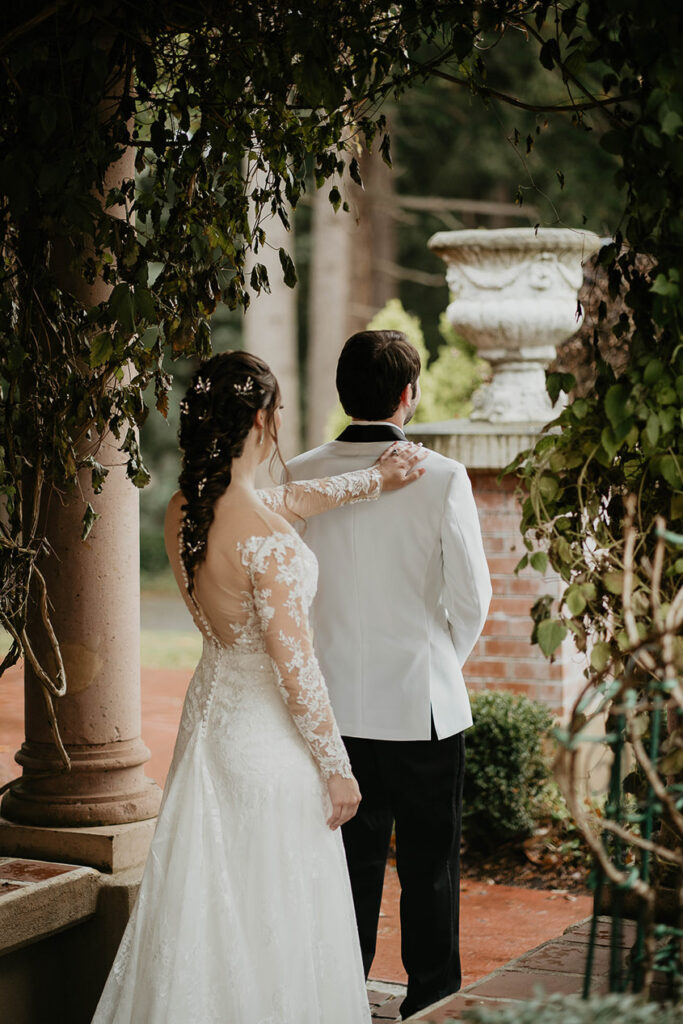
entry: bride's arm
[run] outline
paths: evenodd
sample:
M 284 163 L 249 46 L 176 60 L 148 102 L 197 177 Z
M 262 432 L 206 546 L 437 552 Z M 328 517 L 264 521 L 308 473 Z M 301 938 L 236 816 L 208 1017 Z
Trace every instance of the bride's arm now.
M 255 606 L 267 651 L 271 659 L 281 694 L 296 725 L 309 747 L 323 777 L 327 778 L 334 774 L 351 777 L 350 763 L 335 720 L 324 680 L 313 648 L 309 626 L 305 585 L 306 572 L 301 559 L 301 541 L 291 532 L 275 532 L 268 536 L 251 538 L 241 547 L 241 556 L 251 584 Z
M 417 464 L 425 457 L 424 449 L 411 443 L 397 443 L 390 446 L 370 468 L 318 479 L 293 482 L 257 492 L 261 501 L 269 508 L 293 523 L 346 504 L 376 499 L 382 491 L 397 490 L 417 480 L 426 471 Z

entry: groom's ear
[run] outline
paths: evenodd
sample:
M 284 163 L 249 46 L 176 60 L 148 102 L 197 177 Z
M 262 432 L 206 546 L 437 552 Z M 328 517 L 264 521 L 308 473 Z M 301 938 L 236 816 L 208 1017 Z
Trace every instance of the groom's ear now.
M 400 403 L 407 406 L 411 405 L 414 398 L 415 392 L 413 384 L 408 383 L 401 393 L 400 398 Z

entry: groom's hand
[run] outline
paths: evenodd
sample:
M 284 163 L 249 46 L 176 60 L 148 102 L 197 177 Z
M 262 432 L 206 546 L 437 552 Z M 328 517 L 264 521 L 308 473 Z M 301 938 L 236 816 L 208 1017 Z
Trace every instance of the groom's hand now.
M 361 798 L 361 794 L 355 778 L 345 778 L 338 774 L 334 774 L 327 779 L 328 791 L 332 805 L 332 812 L 326 823 L 333 831 L 352 818 L 356 814 Z

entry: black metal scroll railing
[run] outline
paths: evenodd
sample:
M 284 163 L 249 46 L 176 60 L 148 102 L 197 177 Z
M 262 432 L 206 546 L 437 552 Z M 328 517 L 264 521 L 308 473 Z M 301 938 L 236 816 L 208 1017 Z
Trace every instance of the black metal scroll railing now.
M 583 995 L 588 999 L 594 978 L 599 916 L 607 910 L 610 916 L 609 949 L 609 991 L 641 993 L 645 999 L 664 997 L 683 1004 L 683 698 L 680 674 L 683 615 L 683 588 L 667 607 L 659 607 L 655 596 L 651 631 L 631 629 L 631 648 L 623 680 L 599 679 L 588 685 L 574 713 L 576 724 L 563 733 L 569 766 L 577 764 L 572 749 L 586 719 L 584 712 L 591 700 L 598 713 L 607 711 L 607 731 L 602 740 L 611 750 L 610 778 L 601 829 L 582 814 L 576 796 L 576 771 L 568 773 L 580 824 L 595 857 L 591 881 L 594 892 L 594 907 L 585 968 Z M 658 527 L 659 542 L 683 547 L 683 536 Z M 625 957 L 624 921 L 635 920 L 635 941 Z

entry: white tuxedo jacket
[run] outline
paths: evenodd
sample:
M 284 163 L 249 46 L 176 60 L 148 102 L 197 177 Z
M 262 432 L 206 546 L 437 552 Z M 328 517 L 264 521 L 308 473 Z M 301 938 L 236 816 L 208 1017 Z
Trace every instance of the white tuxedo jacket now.
M 431 716 L 439 739 L 460 732 L 473 724 L 462 668 L 483 627 L 491 596 L 491 584 L 471 487 L 464 465 L 429 451 L 422 479 L 400 491 L 383 494 L 375 501 L 352 504 L 311 518 L 301 533 L 316 555 L 320 566 L 319 588 L 311 610 L 314 643 L 342 735 L 389 740 L 425 740 L 431 736 Z M 369 467 L 391 443 L 385 440 L 374 442 L 333 441 L 299 456 L 287 464 L 293 480 L 304 480 Z

